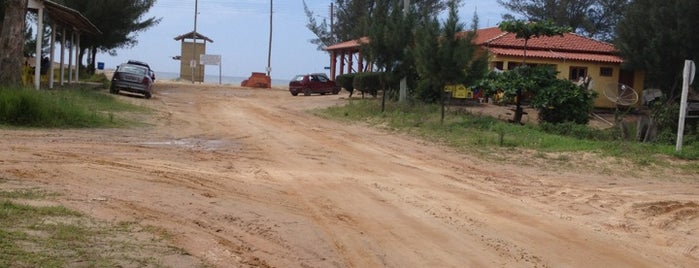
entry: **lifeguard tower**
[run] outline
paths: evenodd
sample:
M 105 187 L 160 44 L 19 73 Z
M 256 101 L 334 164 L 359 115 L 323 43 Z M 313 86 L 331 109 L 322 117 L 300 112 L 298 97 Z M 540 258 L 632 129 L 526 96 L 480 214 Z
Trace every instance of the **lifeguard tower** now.
M 206 54 L 206 43 L 208 42 L 213 43 L 213 40 L 194 31 L 173 38 L 177 41 L 181 41 L 180 72 L 180 78 L 194 82 L 204 82 L 205 65 L 200 64 L 200 55 Z

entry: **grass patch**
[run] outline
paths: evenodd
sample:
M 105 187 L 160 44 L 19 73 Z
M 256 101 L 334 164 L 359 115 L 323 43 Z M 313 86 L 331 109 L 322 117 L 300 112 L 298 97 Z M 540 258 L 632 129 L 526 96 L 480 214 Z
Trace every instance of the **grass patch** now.
M 193 258 L 186 251 L 165 245 L 161 235 L 164 231 L 151 227 L 142 227 L 134 222 L 124 222 L 109 224 L 91 219 L 80 213 L 62 206 L 35 206 L 23 204 L 23 199 L 39 199 L 57 195 L 38 190 L 28 189 L 8 191 L 0 191 L 0 267 L 161 267 L 169 266 L 161 261 L 166 256 L 177 256 L 188 259 Z
M 381 113 L 379 100 L 369 100 L 351 100 L 346 106 L 336 106 L 313 112 L 319 116 L 350 122 L 363 122 L 373 126 L 411 134 L 470 152 L 497 159 L 517 149 L 533 150 L 532 158 L 562 162 L 574 161 L 573 156 L 561 154 L 557 157 L 548 157 L 546 153 L 587 152 L 606 157 L 617 157 L 626 159 L 639 166 L 656 165 L 672 165 L 663 159 L 688 160 L 699 160 L 699 142 L 685 143 L 682 154 L 675 153 L 675 145 L 633 142 L 615 139 L 615 129 L 597 130 L 582 126 L 518 125 L 505 122 L 491 117 L 474 115 L 464 110 L 450 108 L 442 123 L 440 119 L 441 113 L 440 106 L 415 103 L 406 105 L 393 103 L 387 104 L 386 112 Z M 689 161 L 679 167 L 683 169 L 699 173 L 699 166 Z M 664 158 L 656 157 L 659 155 L 670 156 Z
M 131 124 L 128 120 L 117 118 L 116 113 L 126 111 L 147 112 L 146 108 L 118 101 L 115 97 L 98 90 L 83 88 L 77 88 L 54 90 L 37 90 L 17 88 L 0 88 L 0 125 L 20 127 L 61 128 L 119 127 Z

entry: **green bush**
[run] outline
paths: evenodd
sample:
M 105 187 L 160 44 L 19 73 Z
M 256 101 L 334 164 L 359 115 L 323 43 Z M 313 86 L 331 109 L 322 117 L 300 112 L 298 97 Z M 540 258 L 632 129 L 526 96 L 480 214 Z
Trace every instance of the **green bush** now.
M 339 86 L 350 92 L 350 96 L 351 96 L 354 90 L 354 80 L 356 76 L 356 73 L 353 73 L 349 74 L 344 74 L 336 77 L 336 81 Z
M 368 93 L 375 97 L 376 97 L 379 89 L 382 89 L 382 81 L 384 73 L 380 72 L 365 72 L 363 73 L 359 73 L 354 77 L 353 85 L 354 89 L 359 91 L 363 93 Z
M 420 79 L 415 90 L 415 96 L 417 99 L 426 103 L 439 103 L 441 96 L 442 92 L 444 92 L 444 88 L 437 88 L 440 86 L 428 79 Z
M 556 79 L 551 81 L 550 85 L 542 88 L 538 89 L 532 100 L 532 106 L 539 109 L 539 120 L 543 122 L 556 123 L 572 122 L 579 124 L 587 124 L 589 120 L 589 115 L 594 106 L 594 101 L 595 93 L 584 88 L 576 85 L 567 80 Z

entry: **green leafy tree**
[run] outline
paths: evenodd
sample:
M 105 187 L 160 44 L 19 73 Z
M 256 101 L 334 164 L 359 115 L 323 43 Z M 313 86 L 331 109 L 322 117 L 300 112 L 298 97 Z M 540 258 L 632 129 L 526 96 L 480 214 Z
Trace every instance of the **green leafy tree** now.
M 680 93 L 684 60 L 699 60 L 699 36 L 697 32 L 697 17 L 699 17 L 699 1 L 691 0 L 670 0 L 664 1 L 642 0 L 635 0 L 630 4 L 625 17 L 619 24 L 617 30 L 618 35 L 615 44 L 623 58 L 625 58 L 629 67 L 646 71 L 646 87 L 660 88 L 669 101 L 676 101 L 676 97 Z
M 542 21 L 549 20 L 558 25 L 563 25 L 571 27 L 576 33 L 601 40 L 610 41 L 614 38 L 616 25 L 623 16 L 629 0 L 498 0 L 498 3 L 515 14 L 507 14 L 502 17 L 506 20 L 514 20 L 516 14 L 529 21 Z
M 2 25 L 0 35 L 0 85 L 11 86 L 17 86 L 21 85 L 21 73 L 24 42 L 23 38 L 16 38 L 19 36 L 24 36 L 25 30 L 25 20 L 27 0 L 6 0 L 1 3 L 4 10 L 2 20 Z
M 468 85 L 481 78 L 487 70 L 487 59 L 485 55 L 481 56 L 476 55 L 477 47 L 472 41 L 475 35 L 479 19 L 475 15 L 471 31 L 464 32 L 464 24 L 459 21 L 458 10 L 458 1 L 448 1 L 449 16 L 441 27 L 436 17 L 426 18 L 417 32 L 415 54 L 416 70 L 422 80 L 417 94 L 424 101 L 430 102 L 439 99 L 442 105 L 442 121 L 444 117 L 444 87 L 448 84 L 464 84 Z
M 334 0 L 334 6 L 332 26 L 325 14 L 321 15 L 313 13 L 304 0 L 303 2 L 304 8 L 308 21 L 306 27 L 318 37 L 311 40 L 311 43 L 318 45 L 318 49 L 341 42 L 358 39 L 361 37 L 368 35 L 374 15 L 381 16 L 386 15 L 376 11 L 388 1 L 374 0 Z M 445 0 L 411 0 L 411 6 L 421 13 L 430 15 L 440 13 L 445 7 Z M 318 17 L 324 18 L 318 21 Z
M 134 47 L 138 42 L 138 34 L 158 24 L 161 19 L 153 17 L 144 17 L 150 9 L 155 4 L 156 0 L 93 0 L 89 1 L 79 0 L 55 0 L 61 3 L 80 12 L 96 26 L 103 33 L 100 35 L 81 35 L 81 47 L 89 49 L 81 51 L 79 57 L 82 60 L 86 52 L 91 54 L 91 62 L 88 63 L 88 69 L 92 71 L 95 69 L 96 55 L 98 51 L 104 52 L 112 55 L 116 55 L 116 49 Z
M 492 72 L 485 78 L 477 82 L 477 87 L 485 90 L 487 95 L 502 94 L 503 102 L 510 102 L 519 98 L 525 93 L 533 96 L 531 105 L 539 110 L 539 120 L 543 122 L 556 123 L 570 122 L 580 124 L 587 124 L 589 114 L 592 110 L 595 93 L 566 80 L 557 79 L 555 69 L 548 67 L 533 67 L 522 65 L 512 70 L 500 73 Z
M 522 65 L 526 65 L 527 50 L 528 42 L 533 37 L 562 35 L 567 32 L 571 31 L 571 27 L 559 26 L 551 21 L 530 22 L 526 22 L 519 20 L 514 20 L 512 21 L 504 21 L 499 26 L 500 29 L 507 32 L 514 33 L 518 39 L 524 39 L 524 53 L 522 63 Z M 523 110 L 521 106 L 523 88 L 515 88 L 517 93 L 517 97 L 515 102 L 516 106 L 513 122 L 517 123 L 521 123 L 521 119 L 523 114 Z M 530 68 L 524 68 L 523 71 L 527 72 Z
M 398 78 L 407 76 L 413 65 L 412 57 L 410 54 L 410 47 L 413 42 L 413 31 L 415 23 L 415 16 L 414 9 L 410 9 L 410 13 L 404 14 L 402 0 L 390 0 L 378 2 L 376 8 L 368 34 L 370 42 L 363 47 L 364 55 L 368 56 L 378 69 L 385 72 L 383 83 L 384 87 L 382 98 L 382 110 L 384 112 L 387 93 L 391 92 L 396 89 Z

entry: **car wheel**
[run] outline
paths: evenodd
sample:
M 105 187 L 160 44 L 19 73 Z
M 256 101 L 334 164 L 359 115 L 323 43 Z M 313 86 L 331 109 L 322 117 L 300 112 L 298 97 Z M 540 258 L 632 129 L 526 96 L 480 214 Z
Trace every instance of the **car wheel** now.
M 297 96 L 298 94 L 298 92 L 294 91 L 290 91 L 291 95 L 293 96 Z
M 311 90 L 310 88 L 306 88 L 305 90 L 304 88 L 304 95 L 306 96 L 310 96 L 311 94 Z
M 150 99 L 152 96 L 153 95 L 149 92 L 147 92 L 144 94 L 146 99 Z
M 118 89 L 116 89 L 116 88 L 112 86 L 109 91 L 111 94 L 116 94 L 118 93 Z

